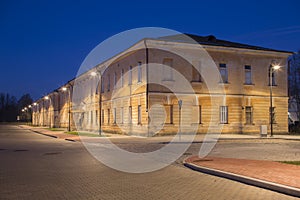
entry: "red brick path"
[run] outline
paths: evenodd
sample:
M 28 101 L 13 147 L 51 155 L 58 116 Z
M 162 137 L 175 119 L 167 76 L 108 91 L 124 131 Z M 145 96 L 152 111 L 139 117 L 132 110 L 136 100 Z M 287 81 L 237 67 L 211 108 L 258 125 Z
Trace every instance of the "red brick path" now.
M 194 156 L 187 159 L 186 162 L 195 164 L 196 165 L 232 173 L 249 177 L 267 181 L 289 186 L 293 187 L 300 188 L 300 166 L 293 165 L 270 161 L 254 160 L 227 158 L 212 157 L 200 158 L 198 156 Z

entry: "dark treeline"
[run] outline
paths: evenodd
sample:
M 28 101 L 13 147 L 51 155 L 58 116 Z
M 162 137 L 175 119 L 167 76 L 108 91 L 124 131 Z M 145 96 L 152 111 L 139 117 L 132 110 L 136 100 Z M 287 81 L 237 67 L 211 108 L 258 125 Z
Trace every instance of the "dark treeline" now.
M 18 116 L 26 114 L 31 114 L 29 113 L 22 113 L 22 109 L 27 106 L 33 103 L 31 96 L 28 94 L 23 95 L 19 100 L 14 96 L 9 95 L 11 94 L 5 93 L 0 93 L 0 122 L 13 122 L 17 121 L 17 116 Z

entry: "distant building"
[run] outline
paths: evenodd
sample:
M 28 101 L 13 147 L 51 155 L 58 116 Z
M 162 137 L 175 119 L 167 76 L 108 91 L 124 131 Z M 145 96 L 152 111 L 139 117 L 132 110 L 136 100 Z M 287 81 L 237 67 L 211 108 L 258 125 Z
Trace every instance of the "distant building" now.
M 82 129 L 97 131 L 100 125 L 103 131 L 130 134 L 142 134 L 148 132 L 152 134 L 168 134 L 177 133 L 179 129 L 180 114 L 178 102 L 179 98 L 167 88 L 157 84 L 146 84 L 149 79 L 149 73 L 150 63 L 156 63 L 171 67 L 184 76 L 195 92 L 196 98 L 191 98 L 181 90 L 176 91 L 182 96 L 183 105 L 188 106 L 188 110 L 181 122 L 182 126 L 195 126 L 198 133 L 205 133 L 211 125 L 217 126 L 222 125 L 224 133 L 258 133 L 261 125 L 270 125 L 269 108 L 270 104 L 269 81 L 269 67 L 272 62 L 280 63 L 283 67 L 278 71 L 273 73 L 273 108 L 275 112 L 274 133 L 288 133 L 288 95 L 287 58 L 292 52 L 281 51 L 220 40 L 212 36 L 203 37 L 187 34 L 197 43 L 191 43 L 182 35 L 178 35 L 152 39 L 145 39 L 138 42 L 132 47 L 111 59 L 109 65 L 106 70 L 102 72 L 102 81 L 92 90 L 96 92 L 86 94 L 83 101 L 84 106 L 80 106 L 73 94 L 75 85 L 84 91 L 93 79 L 89 74 L 107 63 L 101 63 L 93 69 L 66 84 L 68 90 L 62 92 L 61 88 L 49 94 L 51 101 L 47 101 L 42 98 L 37 101 L 37 105 L 33 111 L 33 125 L 51 125 L 57 127 L 68 127 L 69 111 L 73 129 L 75 124 L 73 119 L 79 123 Z M 212 104 L 210 100 L 212 96 L 219 96 L 218 91 L 209 91 L 205 81 L 208 77 L 204 77 L 200 70 L 206 67 L 206 61 L 203 61 L 201 56 L 195 53 L 198 49 L 199 43 L 204 48 L 212 58 L 220 73 L 220 77 L 215 80 L 215 84 L 223 87 L 226 94 L 226 99 Z M 178 84 L 174 73 L 165 68 L 161 68 L 156 73 L 156 79 L 162 83 L 170 86 Z M 157 112 L 150 116 L 151 105 L 161 104 L 165 113 Z M 149 128 L 149 124 L 156 120 L 163 122 L 158 132 Z M 191 62 L 169 52 L 168 49 L 184 52 Z M 72 98 L 73 102 L 69 102 L 69 93 Z M 119 98 L 112 98 L 116 93 Z

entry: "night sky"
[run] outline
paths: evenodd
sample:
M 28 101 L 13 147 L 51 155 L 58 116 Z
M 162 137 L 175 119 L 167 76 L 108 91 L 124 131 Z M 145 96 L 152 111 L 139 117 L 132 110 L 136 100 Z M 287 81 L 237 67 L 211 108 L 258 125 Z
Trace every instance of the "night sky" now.
M 26 1 L 0 0 L 0 64 L 1 68 L 0 79 L 0 92 L 7 92 L 19 98 L 23 93 L 30 93 L 34 99 L 38 98 L 57 88 L 75 76 L 83 60 L 92 49 L 107 38 L 126 30 L 142 27 L 162 27 L 185 33 L 190 33 L 204 36 L 212 34 L 221 39 L 272 48 L 281 50 L 296 51 L 300 50 L 300 1 L 294 0 L 277 1 L 273 0 L 269 1 L 187 1 L 152 1 L 62 1 Z

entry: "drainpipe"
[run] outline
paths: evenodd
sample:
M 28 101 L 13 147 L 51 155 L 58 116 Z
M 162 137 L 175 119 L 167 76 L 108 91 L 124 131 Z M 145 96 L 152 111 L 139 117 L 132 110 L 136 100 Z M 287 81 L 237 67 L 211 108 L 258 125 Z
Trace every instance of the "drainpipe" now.
M 149 88 L 148 84 L 149 76 L 148 78 L 149 74 L 148 66 L 149 60 L 149 55 L 148 48 L 146 43 L 146 39 L 144 39 L 145 51 L 146 56 L 145 54 L 146 59 L 145 57 L 146 71 L 146 103 L 145 107 L 146 105 L 147 119 L 148 117 L 147 121 L 148 125 L 147 123 L 147 127 L 148 131 L 147 129 L 148 136 L 149 138 L 149 111 L 148 113 L 149 109 Z

